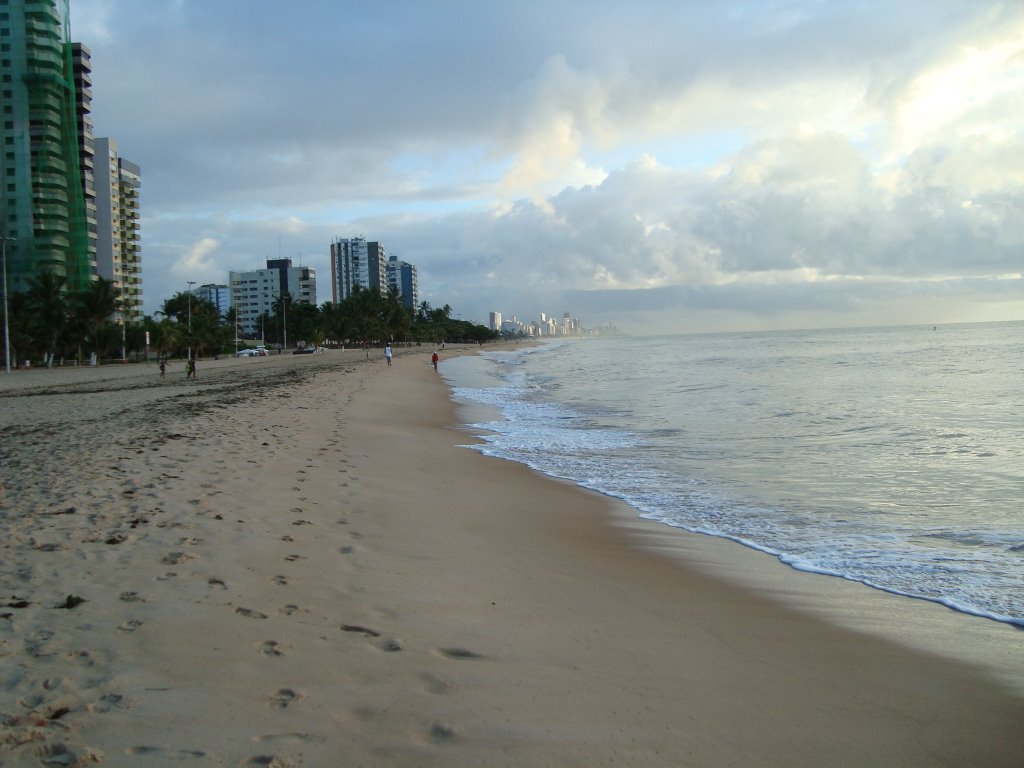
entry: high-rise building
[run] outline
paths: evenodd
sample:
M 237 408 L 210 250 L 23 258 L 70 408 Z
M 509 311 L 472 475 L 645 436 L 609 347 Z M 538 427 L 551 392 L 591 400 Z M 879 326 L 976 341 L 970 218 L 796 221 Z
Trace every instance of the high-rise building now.
M 349 239 L 337 238 L 330 245 L 330 255 L 332 286 L 332 300 L 336 305 L 351 296 L 356 287 L 364 289 L 375 289 L 385 294 L 388 286 L 387 260 L 385 249 L 379 242 L 373 241 L 368 242 L 365 238 L 358 237 Z
M 394 289 L 405 307 L 414 308 L 418 305 L 418 286 L 417 271 L 415 265 L 398 259 L 397 256 L 391 255 L 387 262 L 387 279 L 388 287 Z
M 0 6 L 0 91 L 3 107 L 0 138 L 3 153 L 0 172 L 0 233 L 14 240 L 7 243 L 8 277 L 11 291 L 26 290 L 28 279 L 46 269 L 66 278 L 69 290 L 83 290 L 93 278 L 94 252 L 89 229 L 91 138 L 90 62 L 88 48 L 71 44 L 69 28 L 69 0 L 10 0 Z
M 105 279 L 113 281 L 115 293 L 122 301 L 124 308 L 123 314 L 130 322 L 139 321 L 143 318 L 142 305 L 141 252 L 140 241 L 139 191 L 141 180 L 139 167 L 119 156 L 116 142 L 108 138 L 96 138 L 94 144 L 95 175 L 96 273 Z
M 229 286 L 221 284 L 204 284 L 193 290 L 193 295 L 209 302 L 215 306 L 220 317 L 225 317 L 232 304 L 231 299 L 231 292 Z
M 489 326 L 490 330 L 500 332 L 502 329 L 502 313 L 497 311 L 493 311 L 489 313 Z
M 96 275 L 97 234 L 96 203 L 94 177 L 94 153 L 93 123 L 91 116 L 92 87 L 91 72 L 91 51 L 82 43 L 72 43 L 72 49 L 75 84 L 79 155 L 79 167 L 81 175 L 91 274 Z
M 274 304 L 280 296 L 286 293 L 291 295 L 292 302 L 316 305 L 316 274 L 314 269 L 309 267 L 292 267 L 290 259 L 267 260 L 267 269 L 241 272 L 229 271 L 229 281 L 232 305 L 236 310 L 236 319 L 240 333 L 247 336 L 260 335 L 260 319 L 262 315 L 272 313 Z

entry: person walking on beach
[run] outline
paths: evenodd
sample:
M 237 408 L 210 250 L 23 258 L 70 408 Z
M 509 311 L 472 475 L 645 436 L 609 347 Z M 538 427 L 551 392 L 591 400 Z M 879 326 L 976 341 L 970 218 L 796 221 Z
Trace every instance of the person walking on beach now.
M 166 368 L 167 364 L 166 359 L 161 358 L 158 363 L 160 375 L 161 378 L 165 377 Z
M 391 367 L 392 363 L 392 359 L 393 353 L 390 343 L 387 343 L 384 350 L 384 354 L 388 367 Z
M 438 353 L 435 351 L 433 352 L 431 360 L 435 373 L 438 372 L 438 366 L 439 358 Z
M 194 358 L 190 358 L 186 365 L 186 378 L 195 380 L 196 376 L 196 362 Z

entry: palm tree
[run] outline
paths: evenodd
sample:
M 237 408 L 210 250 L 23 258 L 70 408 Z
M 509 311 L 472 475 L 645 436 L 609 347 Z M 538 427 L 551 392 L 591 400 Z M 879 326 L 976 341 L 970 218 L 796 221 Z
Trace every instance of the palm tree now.
M 15 362 L 28 356 L 33 336 L 32 313 L 29 308 L 26 294 L 19 292 L 10 295 L 8 309 L 9 334 L 11 347 L 11 360 Z
M 412 324 L 412 310 L 404 305 L 396 289 L 389 287 L 386 303 L 384 320 L 389 337 L 393 340 L 406 340 Z
M 279 338 L 282 347 L 287 346 L 287 319 L 293 305 L 293 299 L 290 293 L 281 293 L 273 302 L 271 308 L 275 317 L 281 324 L 281 334 Z
M 102 359 L 112 340 L 104 331 L 105 326 L 112 325 L 110 318 L 121 309 L 121 301 L 114 289 L 114 282 L 100 277 L 84 290 L 73 295 L 73 308 L 72 313 L 77 319 L 83 332 L 82 342 L 97 354 L 98 359 Z
M 320 321 L 326 338 L 338 344 L 344 344 L 350 335 L 350 324 L 346 312 L 346 303 L 336 304 L 327 301 L 320 307 Z
M 418 321 L 429 322 L 431 311 L 431 304 L 425 300 L 418 305 L 416 316 Z
M 28 307 L 45 342 L 47 367 L 52 367 L 52 362 L 58 342 L 67 325 L 68 313 L 68 300 L 65 292 L 66 282 L 65 278 L 47 270 L 40 273 L 36 276 L 28 279 L 29 288 L 26 294 Z
M 163 312 L 158 311 L 154 314 L 163 316 L 158 320 L 147 318 L 146 327 L 151 333 L 151 341 L 156 352 L 158 358 L 167 357 L 178 348 L 183 345 L 183 338 L 180 332 L 181 328 L 172 319 L 165 316 Z

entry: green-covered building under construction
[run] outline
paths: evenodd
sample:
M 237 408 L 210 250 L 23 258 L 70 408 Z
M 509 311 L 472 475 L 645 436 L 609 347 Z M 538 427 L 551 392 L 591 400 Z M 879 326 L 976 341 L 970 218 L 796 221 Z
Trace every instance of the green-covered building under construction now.
M 70 42 L 68 0 L 0 0 L 0 87 L 2 91 L 2 169 L 0 221 L 3 225 L 9 286 L 12 291 L 26 290 L 28 279 L 46 270 L 65 277 L 69 291 L 84 289 L 95 274 L 95 209 L 92 173 L 92 131 L 90 117 L 90 68 L 88 48 Z

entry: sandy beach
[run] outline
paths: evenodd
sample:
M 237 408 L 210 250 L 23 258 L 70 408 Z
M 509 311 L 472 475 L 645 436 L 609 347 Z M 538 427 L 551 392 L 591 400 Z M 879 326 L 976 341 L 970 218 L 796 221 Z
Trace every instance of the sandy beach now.
M 198 380 L 186 382 L 181 364 L 160 379 L 155 364 L 0 375 L 0 764 L 6 766 L 722 766 L 1020 766 L 1024 763 L 1024 695 L 985 668 L 900 640 L 900 632 L 860 632 L 835 603 L 829 611 L 802 610 L 783 594 L 795 578 L 812 591 L 814 578 L 793 574 L 754 590 L 706 565 L 710 550 L 693 537 L 677 547 L 614 501 L 469 450 L 446 384 L 430 367 L 428 349 L 399 349 L 390 369 L 379 351 L 200 362 Z M 848 589 L 874 607 L 890 598 L 847 583 L 821 600 L 843 601 Z M 936 606 L 924 606 L 945 628 L 981 626 Z M 1020 633 L 988 621 L 980 631 L 1024 642 Z

